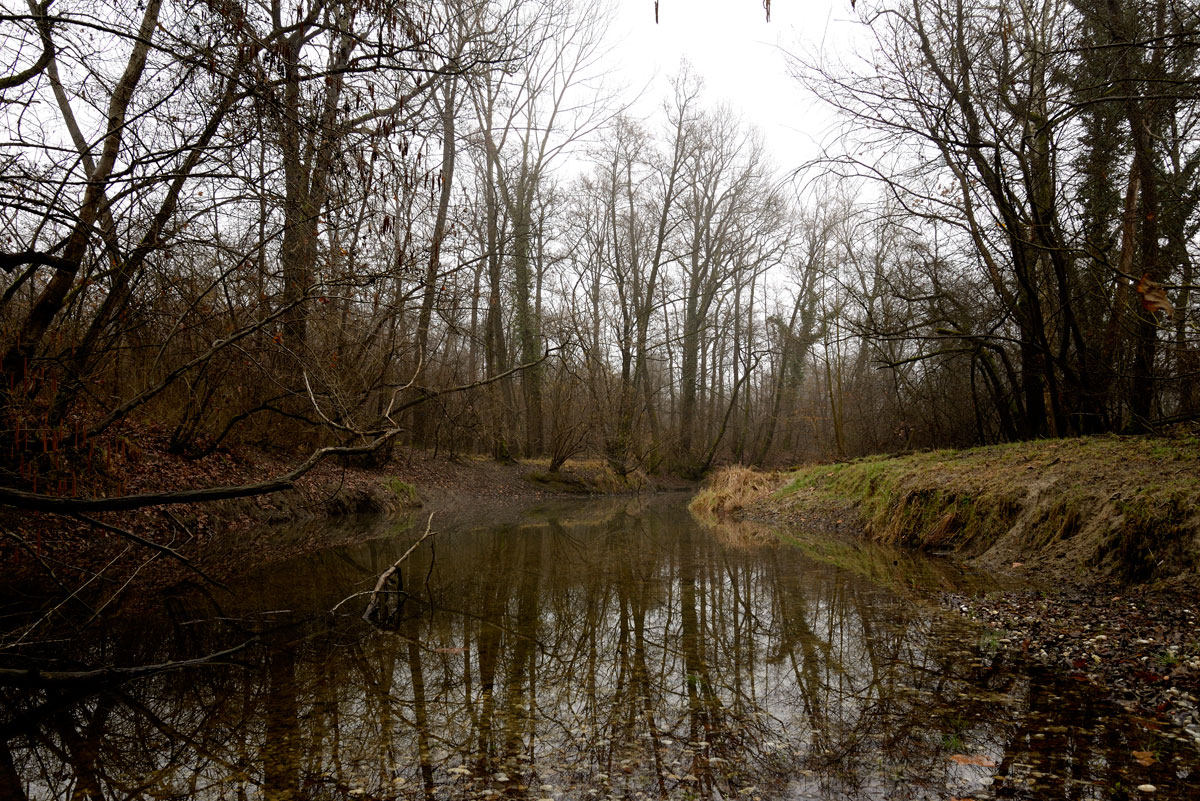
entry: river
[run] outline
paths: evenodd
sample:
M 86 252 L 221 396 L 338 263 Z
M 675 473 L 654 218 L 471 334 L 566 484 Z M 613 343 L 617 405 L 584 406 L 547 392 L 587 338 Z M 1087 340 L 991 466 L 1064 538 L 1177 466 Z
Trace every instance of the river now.
M 703 527 L 689 517 L 680 498 L 624 499 L 541 507 L 514 523 L 454 526 L 423 542 L 402 565 L 374 625 L 360 619 L 378 577 L 412 545 L 426 525 L 379 524 L 366 541 L 254 572 L 227 591 L 186 586 L 164 598 L 158 611 L 119 617 L 70 642 L 41 646 L 68 664 L 156 664 L 245 647 L 211 663 L 85 691 L 4 689 L 0 795 L 38 799 L 517 799 L 565 801 L 668 799 L 1036 799 L 1200 798 L 1200 754 L 1170 731 L 1107 704 L 1095 688 L 1025 663 L 1004 646 L 1001 635 L 983 631 L 927 602 L 936 592 L 988 581 L 942 561 L 879 549 L 827 548 L 815 559 L 812 549 L 743 527 Z

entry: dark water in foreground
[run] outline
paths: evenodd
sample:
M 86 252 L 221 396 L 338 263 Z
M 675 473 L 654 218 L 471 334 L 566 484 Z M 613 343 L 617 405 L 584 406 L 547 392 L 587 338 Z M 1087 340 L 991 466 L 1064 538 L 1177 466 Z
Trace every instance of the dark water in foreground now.
M 703 530 L 676 503 L 624 501 L 546 509 L 531 523 L 440 534 L 404 564 L 404 593 L 383 630 L 360 621 L 366 596 L 339 601 L 367 589 L 416 537 L 409 532 L 315 555 L 244 582 L 233 596 L 213 590 L 170 598 L 159 615 L 124 621 L 74 649 L 81 662 L 152 664 L 219 651 L 257 636 L 258 642 L 218 664 L 144 678 L 80 699 L 70 694 L 4 690 L 0 796 L 20 791 L 29 798 L 364 799 L 722 799 L 732 799 L 1200 798 L 1200 754 L 1170 734 L 1102 703 L 1083 685 L 1008 661 L 993 639 L 858 574 L 875 569 L 891 587 L 953 587 L 961 578 L 943 564 L 884 554 L 840 552 L 837 560 L 854 571 L 812 560 L 797 546 L 749 542 L 743 532 Z

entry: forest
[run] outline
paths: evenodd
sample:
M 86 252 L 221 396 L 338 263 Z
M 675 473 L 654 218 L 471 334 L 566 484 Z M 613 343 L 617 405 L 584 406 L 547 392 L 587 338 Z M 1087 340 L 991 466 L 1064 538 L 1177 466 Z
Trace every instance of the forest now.
M 772 100 L 825 125 L 811 153 L 784 152 L 694 61 L 674 64 L 666 79 L 630 85 L 613 62 L 623 0 L 0 0 L 0 799 L 370 799 L 374 801 L 779 801 L 806 798 L 1200 799 L 1200 8 L 1194 0 L 833 0 L 827 33 L 784 47 L 789 88 Z M 695 11 L 686 0 L 633 0 L 648 28 Z M 771 0 L 737 7 L 771 27 Z
M 299 472 L 331 454 L 382 463 L 397 446 L 439 455 L 548 460 L 552 471 L 573 457 L 601 458 L 616 473 L 667 471 L 696 477 L 718 463 L 773 465 L 885 452 L 1106 432 L 1150 432 L 1200 415 L 1200 307 L 1195 299 L 1200 192 L 1200 11 L 1179 0 L 888 0 L 848 3 L 859 52 L 791 54 L 796 96 L 816 97 L 841 120 L 818 159 L 800 165 L 768 152 L 755 128 L 706 95 L 703 82 L 683 63 L 652 117 L 639 117 L 605 77 L 606 10 L 563 0 L 237 2 L 233 0 L 5 0 L 0 26 L 4 142 L 0 160 L 0 352 L 0 502 L 16 508 L 84 512 L 119 508 L 123 489 L 104 461 L 151 429 L 184 459 L 240 447 L 286 449 Z M 163 500 L 195 500 L 214 488 L 164 487 Z

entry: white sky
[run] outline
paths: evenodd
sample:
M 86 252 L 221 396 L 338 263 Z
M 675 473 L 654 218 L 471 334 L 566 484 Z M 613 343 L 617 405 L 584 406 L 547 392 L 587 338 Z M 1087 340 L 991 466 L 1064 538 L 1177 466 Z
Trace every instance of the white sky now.
M 788 74 L 783 50 L 797 51 L 847 37 L 853 16 L 849 0 L 773 0 L 770 23 L 766 21 L 761 0 L 660 0 L 658 25 L 654 20 L 654 0 L 612 0 L 615 6 L 612 59 L 616 77 L 634 90 L 650 84 L 633 112 L 639 116 L 651 116 L 670 93 L 668 78 L 678 73 L 681 58 L 686 58 L 704 81 L 704 105 L 727 104 L 763 133 L 771 159 L 783 170 L 791 170 L 818 154 L 818 143 L 828 136 L 833 118 L 811 100 Z

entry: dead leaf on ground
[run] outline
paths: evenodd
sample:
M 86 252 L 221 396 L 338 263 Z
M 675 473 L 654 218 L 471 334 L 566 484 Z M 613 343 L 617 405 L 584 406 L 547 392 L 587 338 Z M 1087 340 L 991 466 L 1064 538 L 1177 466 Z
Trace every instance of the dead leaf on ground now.
M 1149 766 L 1153 764 L 1157 761 L 1153 753 L 1148 751 L 1133 751 L 1132 754 L 1136 761 L 1143 766 Z
M 951 761 L 961 765 L 968 765 L 992 768 L 997 764 L 992 760 L 982 755 L 974 755 L 956 754 L 949 757 Z

